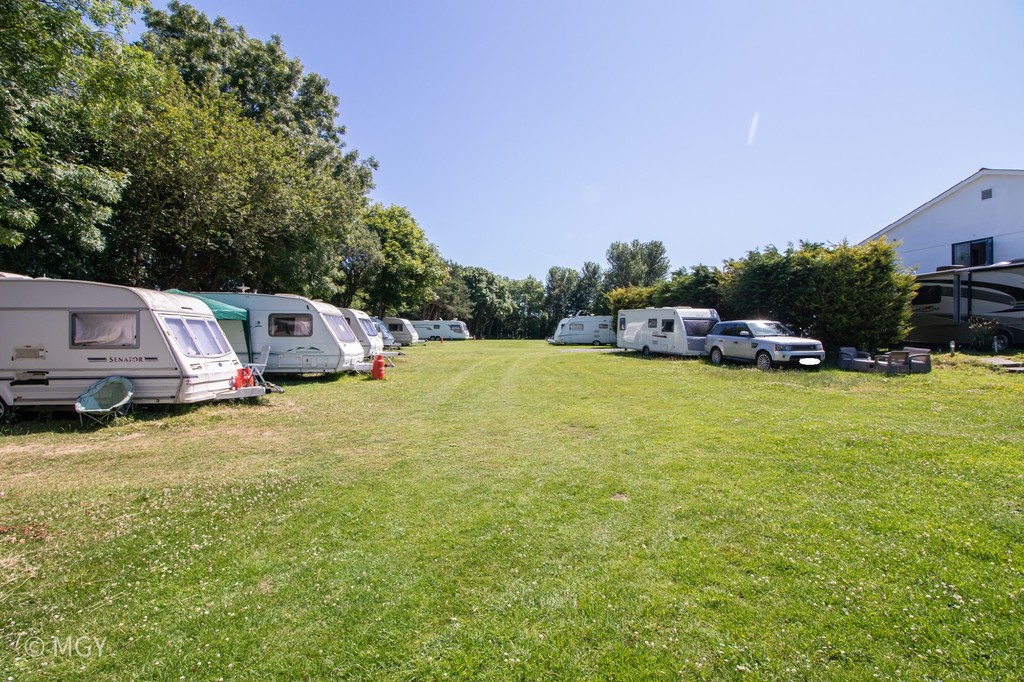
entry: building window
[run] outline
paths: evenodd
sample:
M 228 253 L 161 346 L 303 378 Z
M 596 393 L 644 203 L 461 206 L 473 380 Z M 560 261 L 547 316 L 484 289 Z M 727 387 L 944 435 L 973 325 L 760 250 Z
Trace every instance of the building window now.
M 984 239 L 958 243 L 952 246 L 952 263 L 958 266 L 969 267 L 985 265 L 989 265 L 993 263 L 993 238 Z
M 993 195 L 993 191 L 990 187 L 981 191 L 981 199 L 984 200 L 991 199 Z

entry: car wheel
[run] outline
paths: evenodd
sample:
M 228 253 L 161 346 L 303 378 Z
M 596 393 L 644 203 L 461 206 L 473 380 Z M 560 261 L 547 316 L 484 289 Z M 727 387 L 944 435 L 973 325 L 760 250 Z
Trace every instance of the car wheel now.
M 641 352 L 644 357 L 649 357 L 651 353 L 649 348 L 648 346 L 644 346 Z
M 711 364 L 716 365 L 721 365 L 724 359 L 722 352 L 718 347 L 714 347 L 710 352 L 710 360 Z
M 757 353 L 755 360 L 758 370 L 766 371 L 771 369 L 773 365 L 770 354 L 764 350 Z
M 993 345 L 995 352 L 1002 352 L 1008 349 L 1012 346 L 1012 339 L 1009 333 L 1003 330 L 1001 330 L 996 332 L 993 338 Z

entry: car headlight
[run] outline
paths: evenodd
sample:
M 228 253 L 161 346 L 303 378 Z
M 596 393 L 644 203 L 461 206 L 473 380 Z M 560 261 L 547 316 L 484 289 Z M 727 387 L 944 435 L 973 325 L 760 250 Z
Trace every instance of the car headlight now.
M 789 344 L 775 344 L 775 350 L 778 352 L 792 352 L 793 346 Z

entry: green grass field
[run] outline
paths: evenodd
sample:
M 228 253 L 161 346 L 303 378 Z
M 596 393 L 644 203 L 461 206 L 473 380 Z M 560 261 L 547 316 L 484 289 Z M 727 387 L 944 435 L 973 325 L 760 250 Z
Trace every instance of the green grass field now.
M 287 382 L 285 392 L 252 405 L 212 405 L 171 414 L 139 414 L 109 428 L 80 430 L 76 418 L 23 419 L 3 428 L 0 459 L 0 681 L 30 679 L 491 679 L 1017 679 L 1024 661 L 1024 411 L 1024 379 L 983 368 L 963 357 L 939 360 L 932 374 L 893 378 L 835 371 L 771 371 L 613 353 L 571 352 L 539 342 L 477 342 L 415 347 L 379 383 L 355 376 Z

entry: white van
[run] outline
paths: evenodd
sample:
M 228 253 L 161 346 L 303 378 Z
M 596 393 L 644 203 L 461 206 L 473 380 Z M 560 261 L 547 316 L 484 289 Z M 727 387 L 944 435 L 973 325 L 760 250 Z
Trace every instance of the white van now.
M 412 324 L 421 339 L 434 340 L 466 340 L 470 339 L 470 334 L 464 322 L 457 320 L 450 320 L 413 321 Z
M 362 347 L 336 306 L 295 295 L 224 292 L 200 292 L 201 296 L 248 310 L 248 340 L 235 333 L 228 336 L 238 354 L 247 352 L 246 345 L 255 354 L 265 347 L 269 349 L 266 367 L 263 372 L 267 374 L 333 373 L 352 370 L 363 358 Z
M 397 343 L 406 346 L 420 342 L 419 334 L 415 328 L 409 320 L 404 318 L 388 317 L 384 317 L 383 321 L 395 339 Z
M 704 343 L 707 333 L 720 319 L 716 309 L 681 307 L 663 307 L 661 308 L 629 309 L 619 311 L 616 335 L 616 345 L 621 348 L 641 351 L 645 355 L 653 353 L 687 356 L 698 356 L 704 354 Z
M 363 349 L 364 357 L 371 358 L 384 352 L 384 340 L 369 315 L 362 310 L 347 308 L 339 308 L 341 313 L 355 334 Z
M 85 281 L 0 275 L 0 411 L 17 406 L 71 406 L 92 383 L 111 376 L 127 376 L 134 384 L 133 402 L 141 404 L 184 403 L 253 397 L 265 394 L 263 386 L 237 386 L 242 365 L 205 303 L 192 297 L 145 289 Z
M 569 344 L 614 345 L 616 341 L 616 335 L 611 316 L 597 316 L 578 315 L 562 319 L 558 324 L 552 336 L 548 341 L 553 344 Z

